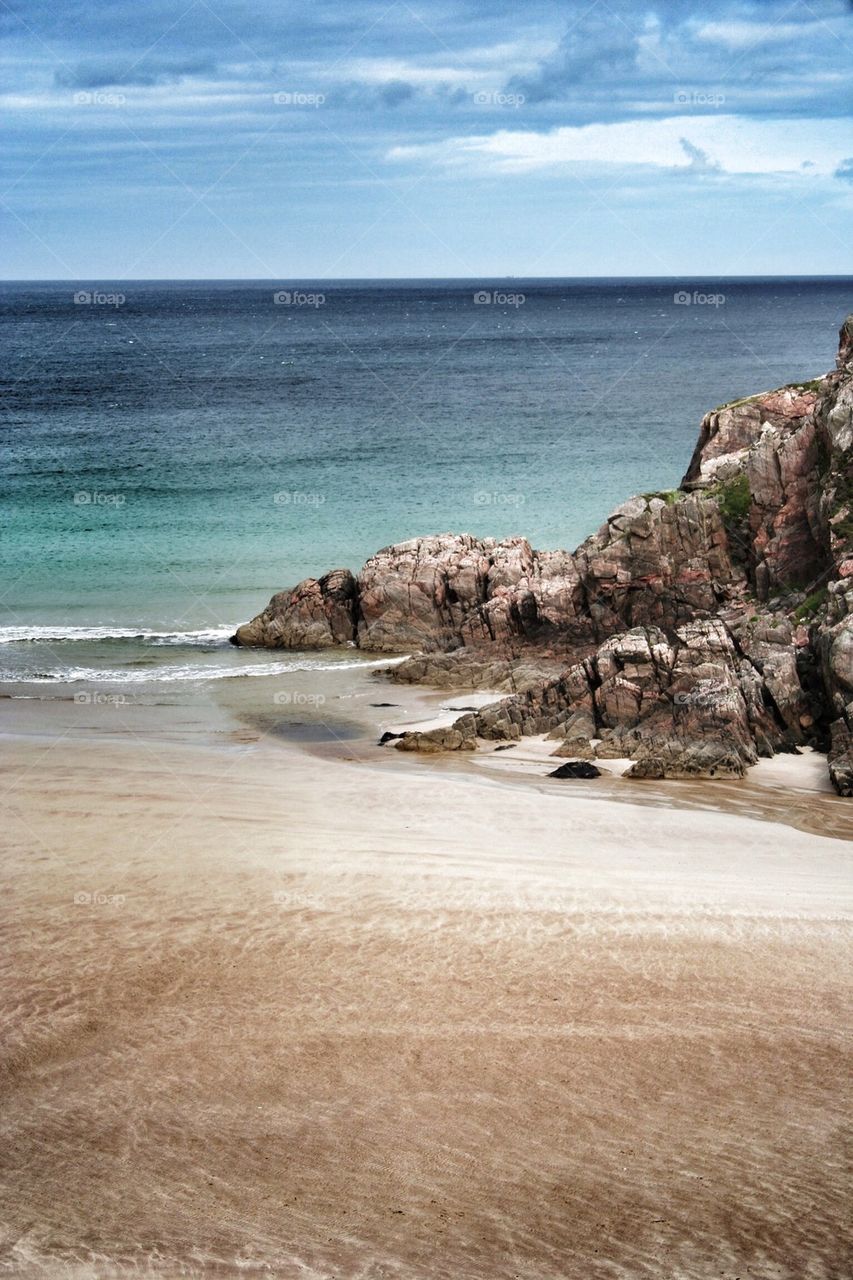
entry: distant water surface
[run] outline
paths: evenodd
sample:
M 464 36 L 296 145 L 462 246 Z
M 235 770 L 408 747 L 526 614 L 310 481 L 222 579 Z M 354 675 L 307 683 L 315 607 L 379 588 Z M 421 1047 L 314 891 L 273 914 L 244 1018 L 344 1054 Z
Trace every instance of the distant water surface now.
M 454 530 L 499 536 L 522 533 L 538 547 L 575 546 L 628 494 L 676 486 L 687 465 L 702 413 L 720 402 L 825 371 L 833 363 L 835 331 L 853 304 L 853 280 L 315 282 L 101 282 L 0 285 L 4 537 L 0 549 L 0 640 L 0 678 L 93 679 L 97 669 L 142 676 L 149 666 L 173 681 L 211 678 L 253 660 L 227 649 L 227 632 L 259 609 L 273 591 L 339 564 L 357 568 L 374 549 L 417 534 Z

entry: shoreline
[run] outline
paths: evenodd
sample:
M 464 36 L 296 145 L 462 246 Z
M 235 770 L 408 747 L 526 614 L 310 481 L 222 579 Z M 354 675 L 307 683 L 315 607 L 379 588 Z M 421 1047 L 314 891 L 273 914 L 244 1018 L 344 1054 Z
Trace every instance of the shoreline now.
M 247 706 L 219 700 L 130 704 L 98 715 L 95 728 L 89 707 L 79 708 L 72 695 L 65 697 L 3 696 L 4 706 L 19 718 L 18 730 L 0 732 L 0 738 L 13 752 L 20 743 L 58 735 L 69 742 L 132 746 L 141 743 L 193 748 L 292 751 L 326 762 L 350 760 L 390 778 L 405 773 L 467 778 L 494 786 L 643 808 L 728 814 L 745 820 L 776 823 L 809 833 L 853 841 L 853 815 L 845 799 L 836 795 L 826 777 L 824 756 L 809 749 L 759 760 L 742 779 L 684 780 L 622 779 L 630 760 L 596 760 L 603 776 L 595 779 L 557 780 L 547 776 L 564 761 L 551 754 L 560 744 L 546 735 L 526 736 L 507 749 L 505 743 L 480 742 L 477 752 L 447 752 L 427 755 L 394 751 L 393 741 L 379 748 L 380 735 L 449 726 L 464 707 L 485 705 L 506 695 L 391 684 L 369 678 L 366 687 L 344 696 L 359 704 L 345 719 L 327 717 L 314 706 L 298 721 L 279 717 L 275 728 L 267 711 L 259 711 L 257 696 Z

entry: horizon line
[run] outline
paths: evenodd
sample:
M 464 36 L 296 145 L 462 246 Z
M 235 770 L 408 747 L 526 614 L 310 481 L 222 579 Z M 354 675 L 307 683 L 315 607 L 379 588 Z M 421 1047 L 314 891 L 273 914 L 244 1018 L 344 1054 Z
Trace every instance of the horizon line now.
M 390 275 L 368 276 L 302 276 L 285 274 L 273 276 L 150 276 L 134 277 L 94 274 L 82 276 L 48 277 L 1 277 L 0 284 L 70 284 L 96 280 L 127 283 L 224 283 L 264 284 L 283 281 L 327 283 L 418 283 L 451 282 L 468 283 L 498 280 L 503 281 L 664 281 L 707 280 L 756 281 L 788 280 L 853 282 L 853 273 L 758 273 L 754 274 L 686 273 L 670 275 L 625 274 L 607 275 L 508 275 L 484 273 L 470 276 L 406 276 Z

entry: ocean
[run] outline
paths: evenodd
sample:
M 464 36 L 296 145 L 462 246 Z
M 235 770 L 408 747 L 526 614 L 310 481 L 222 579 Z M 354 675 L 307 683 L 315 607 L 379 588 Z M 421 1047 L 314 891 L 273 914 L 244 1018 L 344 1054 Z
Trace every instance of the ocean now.
M 523 533 L 537 548 L 575 547 L 628 495 L 676 486 L 688 465 L 702 414 L 719 403 L 794 380 L 813 378 L 833 365 L 836 329 L 853 306 L 853 279 L 384 281 L 374 282 L 39 282 L 1 285 L 3 538 L 0 553 L 0 683 L 39 696 L 55 689 L 198 687 L 240 676 L 270 676 L 364 662 L 356 655 L 274 655 L 236 651 L 226 643 L 235 626 L 260 610 L 273 592 L 339 565 L 356 569 L 376 548 L 414 536 L 451 530 L 498 536 Z

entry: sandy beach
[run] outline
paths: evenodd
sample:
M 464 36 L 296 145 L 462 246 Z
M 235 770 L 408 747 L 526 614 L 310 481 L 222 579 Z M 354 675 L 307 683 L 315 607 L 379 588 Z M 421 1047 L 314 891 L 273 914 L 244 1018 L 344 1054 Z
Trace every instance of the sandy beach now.
M 22 735 L 5 740 L 4 973 L 3 1270 L 20 1276 L 241 1275 L 324 1278 L 791 1277 L 830 1280 L 850 1273 L 845 1077 L 850 1065 L 844 995 L 849 988 L 850 843 L 769 820 L 670 804 L 601 801 L 579 784 L 520 779 L 497 757 L 449 769 L 340 743 L 323 753 L 237 731 L 194 745 L 154 736 L 140 718 L 136 736 Z

